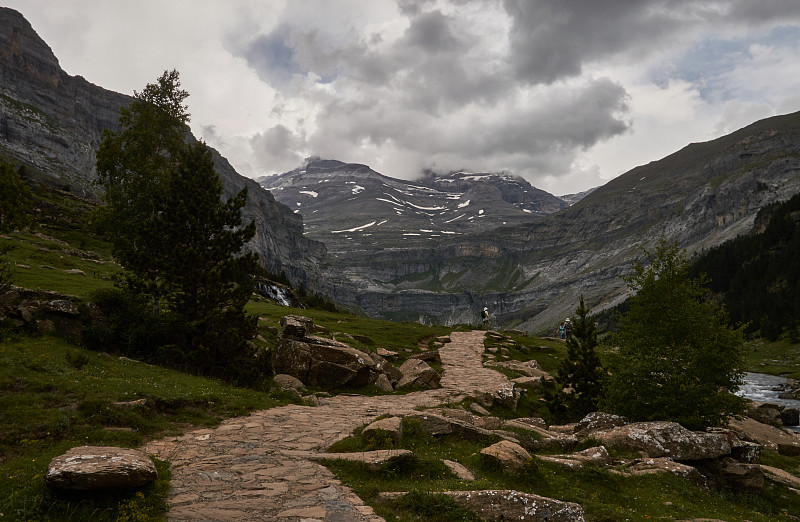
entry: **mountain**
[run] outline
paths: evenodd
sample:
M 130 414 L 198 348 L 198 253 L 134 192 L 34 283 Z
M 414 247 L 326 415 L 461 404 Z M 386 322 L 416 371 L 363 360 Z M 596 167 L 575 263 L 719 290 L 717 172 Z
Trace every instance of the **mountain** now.
M 61 69 L 56 56 L 21 14 L 12 9 L 0 7 L 0 159 L 25 164 L 44 174 L 45 180 L 96 199 L 101 189 L 96 185 L 95 154 L 104 129 L 118 130 L 119 109 L 131 102 L 131 97 L 107 90 L 90 83 L 80 76 L 70 76 Z M 296 284 L 303 283 L 307 288 L 315 289 L 319 280 L 318 265 L 325 252 L 323 244 L 304 238 L 302 217 L 278 202 L 255 182 L 238 174 L 227 160 L 214 151 L 216 167 L 224 184 L 226 196 L 231 196 L 247 185 L 248 197 L 243 213 L 244 221 L 255 220 L 258 232 L 248 247 L 260 254 L 264 268 L 275 273 L 283 272 Z
M 702 251 L 748 231 L 762 206 L 786 200 L 800 190 L 800 113 L 768 118 L 713 141 L 692 144 L 662 159 L 631 170 L 557 212 L 526 213 L 502 197 L 502 191 L 489 185 L 473 186 L 465 192 L 443 190 L 443 186 L 458 186 L 456 181 L 401 182 L 381 176 L 365 166 L 326 161 L 309 171 L 279 176 L 270 184 L 279 200 L 284 192 L 315 225 L 310 233 L 328 244 L 332 254 L 326 261 L 325 272 L 331 296 L 341 304 L 384 318 L 452 323 L 476 321 L 480 310 L 487 305 L 499 324 L 537 332 L 548 331 L 574 312 L 581 293 L 595 312 L 624 300 L 628 294 L 620 276 L 630 270 L 631 261 L 641 257 L 643 247 L 662 235 L 677 242 L 691 253 Z M 333 181 L 332 171 L 343 175 L 337 195 L 323 201 L 321 186 Z M 460 173 L 455 177 L 469 178 L 475 175 Z
M 304 215 L 307 236 L 325 243 L 331 255 L 346 254 L 356 248 L 362 251 L 379 251 L 388 247 L 419 247 L 437 243 L 444 238 L 488 231 L 501 227 L 524 223 L 564 208 L 567 204 L 560 199 L 533 187 L 524 179 L 502 174 L 456 172 L 441 176 L 429 173 L 419 181 L 411 182 L 387 177 L 364 165 L 331 160 L 312 159 L 304 166 L 284 174 L 259 178 L 261 186 L 271 191 L 277 200 Z

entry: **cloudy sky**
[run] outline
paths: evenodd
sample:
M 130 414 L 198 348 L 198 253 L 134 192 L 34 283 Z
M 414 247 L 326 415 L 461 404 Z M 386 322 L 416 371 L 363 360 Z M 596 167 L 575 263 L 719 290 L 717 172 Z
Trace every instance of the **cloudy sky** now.
M 20 10 L 53 50 L 66 72 L 127 95 L 155 80 L 165 69 L 178 69 L 187 92 L 193 132 L 223 153 L 241 174 L 254 177 L 291 170 L 311 155 L 367 164 L 383 174 L 413 180 L 424 167 L 437 170 L 506 171 L 521 175 L 538 187 L 559 195 L 595 187 L 638 165 L 660 158 L 692 142 L 710 140 L 762 118 L 800 110 L 800 0 L 139 0 L 135 2 L 99 0 L 6 0 L 3 5 Z

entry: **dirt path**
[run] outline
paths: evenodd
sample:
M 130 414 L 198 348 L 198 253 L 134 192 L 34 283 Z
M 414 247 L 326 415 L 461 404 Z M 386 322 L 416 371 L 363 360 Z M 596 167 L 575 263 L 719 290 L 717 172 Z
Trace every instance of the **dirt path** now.
M 511 388 L 505 377 L 496 371 L 484 368 L 481 363 L 484 332 L 453 332 L 450 342 L 440 349 L 444 372 L 440 389 L 393 396 L 371 397 L 344 395 L 323 399 L 318 407 L 292 405 L 255 412 L 249 416 L 226 420 L 217 429 L 201 429 L 176 437 L 150 442 L 144 450 L 172 463 L 172 474 L 169 520 L 254 520 L 318 522 L 383 521 L 348 488 L 344 486 L 324 467 L 308 458 L 310 454 L 322 452 L 333 443 L 351 434 L 352 430 L 383 414 L 400 414 L 421 406 L 430 406 L 459 400 L 476 390 L 492 393 Z

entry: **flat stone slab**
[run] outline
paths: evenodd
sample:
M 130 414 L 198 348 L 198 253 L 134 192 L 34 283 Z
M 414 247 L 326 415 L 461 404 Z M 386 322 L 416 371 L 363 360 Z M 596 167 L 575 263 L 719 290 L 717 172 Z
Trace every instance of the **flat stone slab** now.
M 449 491 L 444 493 L 452 498 L 461 505 L 477 513 L 483 519 L 489 521 L 499 521 L 516 520 L 540 522 L 583 522 L 585 518 L 583 509 L 579 504 L 561 501 L 536 495 L 523 493 L 511 490 L 483 490 L 481 491 Z
M 369 469 L 377 471 L 387 464 L 394 464 L 414 457 L 413 453 L 410 450 L 398 449 L 393 450 L 377 450 L 365 452 L 343 453 L 322 453 L 309 455 L 309 459 L 317 461 L 326 460 L 342 460 L 361 463 L 365 465 Z
M 139 450 L 105 446 L 81 446 L 70 449 L 62 455 L 51 459 L 45 479 L 48 486 L 60 489 L 89 491 L 94 490 L 135 488 L 157 480 L 157 472 L 154 464 L 148 456 Z

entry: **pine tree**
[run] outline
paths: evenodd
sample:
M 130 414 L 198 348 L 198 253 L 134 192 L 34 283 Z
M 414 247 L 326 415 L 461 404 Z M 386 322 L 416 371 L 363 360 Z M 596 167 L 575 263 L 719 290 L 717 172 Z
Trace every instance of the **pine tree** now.
M 556 379 L 564 389 L 571 389 L 571 393 L 566 393 L 561 399 L 569 417 L 576 419 L 596 410 L 603 391 L 602 383 L 603 379 L 603 371 L 600 360 L 595 350 L 599 343 L 594 322 L 590 315 L 590 311 L 585 305 L 583 295 L 581 295 L 579 304 L 572 321 L 573 325 L 570 335 L 566 338 L 567 356 L 559 366 Z
M 159 263 L 167 277 L 166 296 L 171 326 L 177 341 L 180 361 L 203 373 L 240 379 L 242 367 L 231 363 L 239 356 L 249 356 L 245 341 L 255 328 L 255 317 L 249 317 L 243 312 L 252 292 L 251 274 L 256 271 L 258 257 L 254 254 L 237 255 L 256 232 L 254 223 L 241 227 L 241 212 L 246 200 L 246 187 L 226 202 L 221 201 L 224 186 L 215 170 L 211 150 L 202 143 L 196 143 L 179 152 L 177 170 L 169 180 L 163 219 L 170 226 L 163 231 L 163 240 L 172 247 L 160 253 Z
M 151 297 L 154 315 L 158 312 L 165 282 L 161 267 L 154 260 L 154 252 L 160 252 L 171 248 L 160 232 L 169 225 L 164 222 L 165 198 L 170 177 L 175 170 L 179 151 L 186 146 L 189 116 L 184 101 L 189 94 L 180 88 L 179 73 L 175 70 L 162 73 L 155 84 L 148 84 L 141 93 L 135 92 L 133 102 L 122 108 L 119 120 L 120 130 L 116 132 L 105 130 L 96 157 L 96 163 L 99 182 L 104 187 L 103 206 L 98 208 L 95 217 L 96 223 L 111 243 L 113 256 L 126 268 L 121 284 L 129 293 Z
M 255 224 L 242 226 L 241 213 L 248 192 L 244 190 L 226 202 L 222 202 L 223 185 L 215 169 L 211 150 L 202 143 L 193 143 L 186 124 L 189 118 L 184 101 L 188 94 L 181 89 L 177 71 L 163 73 L 155 84 L 149 84 L 120 115 L 120 131 L 105 133 L 97 155 L 98 175 L 105 189 L 103 208 L 97 212 L 97 222 L 113 244 L 113 253 L 125 270 L 119 284 L 130 302 L 148 298 L 151 304 L 151 325 L 124 325 L 123 331 L 138 339 L 149 339 L 140 333 L 144 330 L 157 332 L 160 346 L 134 347 L 137 351 L 148 350 L 152 358 L 203 373 L 240 381 L 251 381 L 258 372 L 253 355 L 246 341 L 254 332 L 255 320 L 244 313 L 244 307 L 252 292 L 251 274 L 257 267 L 257 255 L 240 253 L 244 245 L 255 234 Z

